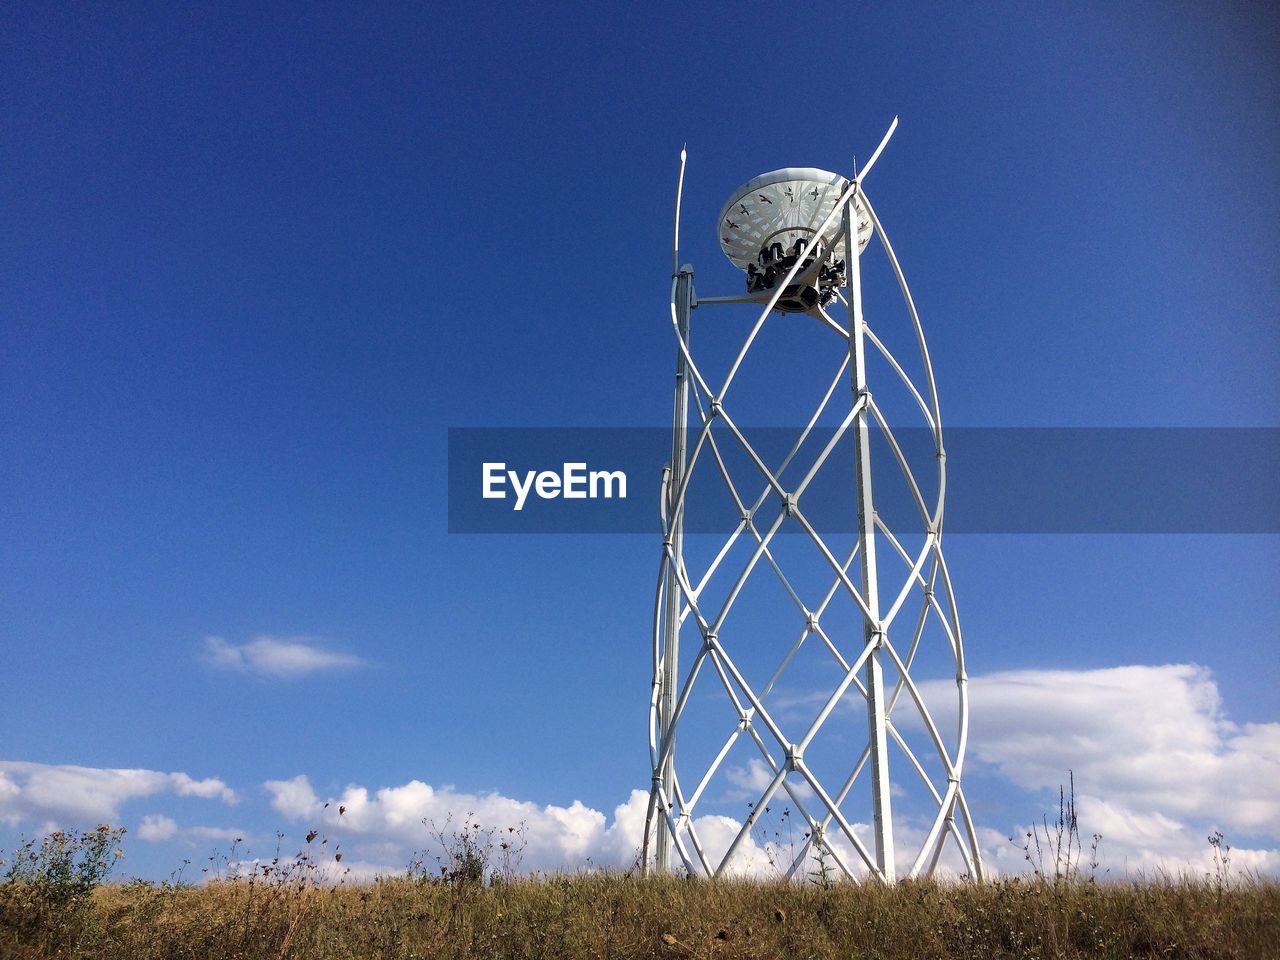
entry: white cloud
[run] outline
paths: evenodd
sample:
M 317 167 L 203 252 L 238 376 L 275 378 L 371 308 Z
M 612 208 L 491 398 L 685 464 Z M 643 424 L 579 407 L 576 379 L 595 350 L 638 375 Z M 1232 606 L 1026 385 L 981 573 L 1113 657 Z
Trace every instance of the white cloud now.
M 567 806 L 542 806 L 493 793 L 472 794 L 447 786 L 437 788 L 416 780 L 400 786 L 371 790 L 353 785 L 334 795 L 318 796 L 306 776 L 265 783 L 274 810 L 305 828 L 316 828 L 357 855 L 347 864 L 366 873 L 377 872 L 368 862 L 408 864 L 414 851 L 438 854 L 440 845 L 431 828 L 433 822 L 448 842 L 469 823 L 491 831 L 499 842 L 512 837 L 507 828 L 522 829 L 527 842 L 520 859 L 519 869 L 553 871 L 587 866 L 625 868 L 634 865 L 642 843 L 649 794 L 637 789 L 613 810 L 612 821 L 602 812 L 575 801 Z M 741 828 L 741 820 L 710 814 L 698 817 L 694 823 L 709 860 L 717 864 Z M 733 873 L 773 875 L 770 853 L 749 836 L 741 846 L 733 865 Z M 494 850 L 495 863 L 501 852 Z
M 172 838 L 177 833 L 178 829 L 176 822 L 171 818 L 161 815 L 146 815 L 135 831 L 135 837 L 145 842 L 161 842 Z
M 724 793 L 724 799 L 730 801 L 750 801 L 754 803 L 760 799 L 774 778 L 774 772 L 760 757 L 752 757 L 743 765 L 732 765 L 724 767 L 724 775 L 731 787 Z M 776 801 L 784 803 L 793 794 L 803 800 L 810 800 L 816 797 L 811 786 L 797 774 L 792 773 L 775 794 Z M 789 785 L 791 793 L 786 790 Z
M 0 761 L 0 819 L 14 826 L 24 821 L 61 822 L 80 824 L 119 821 L 121 804 L 133 799 L 163 794 L 221 800 L 229 804 L 237 802 L 236 792 L 216 777 L 198 780 L 183 772 L 168 773 L 142 769 L 110 769 L 16 761 Z
M 168 779 L 168 785 L 178 796 L 192 796 L 207 799 L 220 799 L 227 803 L 233 804 L 238 801 L 235 792 L 222 781 L 215 778 L 208 778 L 197 781 L 185 773 L 179 772 L 165 775 Z
M 1087 845 L 1093 833 L 1102 834 L 1103 862 L 1117 872 L 1159 868 L 1200 873 L 1212 868 L 1208 836 L 1217 829 L 1241 843 L 1232 852 L 1233 865 L 1272 872 L 1280 869 L 1280 804 L 1280 723 L 1234 723 L 1227 718 L 1219 690 L 1210 670 L 1196 665 L 1171 664 L 1084 670 L 1022 670 L 969 678 L 971 707 L 968 773 L 985 769 L 1036 795 L 1025 798 L 1029 807 L 1042 802 L 1074 773 L 1079 822 Z M 1003 872 L 1027 869 L 1021 850 L 1007 843 L 1007 835 L 1024 836 L 1030 825 L 995 831 L 978 827 L 986 861 Z M 918 684 L 945 741 L 955 742 L 955 685 L 951 679 Z M 924 725 L 906 696 L 892 717 L 900 730 L 921 733 Z M 780 703 L 784 711 L 824 700 L 828 694 L 817 692 Z M 757 786 L 760 771 L 739 771 L 729 779 L 736 787 Z M 866 702 L 855 693 L 846 698 L 843 709 L 862 711 Z
M 1158 811 L 1171 817 L 1195 817 L 1218 822 L 1224 829 L 1280 839 L 1280 723 L 1235 725 L 1224 717 L 1219 692 L 1209 670 L 1190 665 L 1124 667 L 1086 671 L 1019 671 L 995 674 L 971 680 L 973 757 L 996 767 L 1011 782 L 1030 789 L 1052 787 L 1064 781 L 1066 769 L 1074 770 L 1077 790 L 1135 810 Z
M 543 806 L 506 797 L 495 792 L 476 794 L 461 792 L 449 786 L 436 788 L 417 780 L 371 792 L 363 786 L 349 786 L 339 794 L 320 799 L 304 775 L 264 784 L 275 810 L 291 820 L 361 841 L 387 841 L 391 850 L 399 848 L 406 864 L 413 849 L 429 847 L 432 833 L 423 821 L 435 823 L 448 837 L 456 830 L 461 832 L 466 819 L 499 833 L 508 833 L 508 828 L 524 829 L 528 842 L 523 854 L 524 867 L 534 869 L 554 869 L 606 858 L 611 864 L 633 854 L 641 839 L 625 813 L 607 829 L 605 815 L 576 801 L 567 806 Z
M 245 831 L 233 828 L 202 826 L 193 826 L 181 827 L 172 818 L 159 814 L 151 814 L 144 817 L 134 831 L 134 836 L 145 842 L 162 842 L 177 838 L 187 841 L 200 840 L 214 840 L 228 842 L 236 842 L 244 839 L 246 835 Z
M 1215 872 L 1214 855 L 1207 839 L 1214 828 L 1213 821 L 1204 819 L 1176 819 L 1157 810 L 1139 809 L 1086 794 L 1075 797 L 1081 827 L 1083 850 L 1077 862 L 1086 871 L 1092 834 L 1100 834 L 1099 855 L 1100 871 L 1116 875 L 1161 871 L 1177 875 L 1212 876 Z M 1229 853 L 1232 873 L 1247 871 L 1263 873 L 1280 873 L 1280 850 L 1255 847 L 1232 846 Z M 987 856 L 1008 872 L 1031 868 L 1022 859 L 1022 850 L 994 840 L 987 847 L 993 852 Z M 1021 838 L 1036 825 L 1019 827 L 1014 836 Z M 1052 873 L 1053 859 L 1049 853 L 1044 854 L 1045 868 Z M 1043 843 L 1045 832 L 1042 823 L 1039 827 Z
M 1220 828 L 1233 844 L 1232 868 L 1280 873 L 1280 727 L 1280 723 L 1236 724 L 1226 718 L 1211 672 L 1188 664 L 1081 671 L 1014 671 L 971 678 L 972 722 L 968 771 L 995 775 L 1033 794 L 1024 798 L 1029 814 L 1074 771 L 1082 834 L 1102 833 L 1101 858 L 1114 875 L 1142 869 L 1213 871 L 1207 836 Z M 473 793 L 417 781 L 374 789 L 356 785 L 319 795 L 305 774 L 264 784 L 272 810 L 303 830 L 318 829 L 342 849 L 353 878 L 404 870 L 416 850 L 436 851 L 428 822 L 434 821 L 448 835 L 463 828 L 464 818 L 504 835 L 508 827 L 523 828 L 528 841 L 520 867 L 538 870 L 631 866 L 641 845 L 648 796 L 639 789 L 609 812 L 580 803 L 541 805 L 492 792 Z M 165 794 L 236 802 L 236 794 L 221 780 L 147 770 L 110 770 L 0 761 L 0 821 L 84 824 L 116 820 L 125 801 Z M 144 841 L 236 840 L 244 831 L 212 826 L 183 826 L 165 811 L 144 817 L 133 835 Z M 979 838 L 988 866 L 1003 873 L 1026 869 L 1021 850 L 1006 841 L 1031 827 L 1007 824 L 996 830 L 978 803 Z M 745 840 L 735 864 L 737 871 L 772 876 L 793 851 L 753 835 Z M 741 820 L 707 813 L 695 822 L 709 859 L 716 862 L 740 830 Z M 765 764 L 754 758 L 743 766 L 725 768 L 727 791 L 761 792 L 770 777 Z M 903 850 L 920 841 L 928 823 L 898 813 L 894 828 Z M 924 684 L 925 698 L 945 702 L 955 695 L 951 684 Z M 853 868 L 860 862 L 844 838 L 833 831 L 833 841 Z M 952 849 L 941 864 L 954 873 L 964 869 Z M 866 843 L 865 823 L 853 827 Z M 894 717 L 908 726 L 910 710 Z
M 1173 664 L 1085 670 L 1033 670 L 1005 672 L 971 678 L 970 759 L 993 768 L 1015 785 L 1034 791 L 1055 790 L 1073 770 L 1082 833 L 1101 833 L 1104 862 L 1115 871 L 1155 868 L 1205 870 L 1209 860 L 1207 837 L 1213 830 L 1264 842 L 1280 840 L 1280 723 L 1237 725 L 1226 718 L 1219 691 L 1210 671 L 1195 665 Z M 1280 866 L 1280 850 L 1241 848 L 1233 851 L 1233 864 L 1271 871 Z M 951 683 L 922 684 L 925 699 L 941 703 L 955 694 Z
M 760 758 L 751 758 L 746 765 L 730 766 L 725 767 L 725 775 L 732 787 L 726 797 L 730 800 L 748 800 L 754 802 L 759 799 L 772 781 L 774 774 Z
M 1280 838 L 1280 724 L 1234 724 L 1225 717 L 1219 692 L 1209 670 L 1187 664 L 1080 671 L 1014 671 L 972 678 L 971 767 L 987 767 L 1015 785 L 1044 796 L 1074 772 L 1084 843 L 1099 832 L 1103 864 L 1115 874 L 1156 868 L 1199 873 L 1213 870 L 1207 836 L 1217 828 L 1242 840 L 1232 852 L 1233 868 L 1280 871 L 1280 853 L 1266 842 Z M 647 795 L 637 790 L 608 817 L 581 804 L 543 807 L 495 794 L 470 794 L 417 781 L 372 792 L 357 785 L 321 800 L 305 776 L 266 784 L 275 809 L 292 820 L 345 834 L 352 843 L 363 843 L 379 862 L 394 862 L 412 846 L 427 846 L 424 818 L 441 823 L 452 812 L 455 825 L 469 810 L 487 828 L 524 823 L 529 840 L 524 866 L 536 869 L 564 868 L 590 861 L 597 865 L 630 865 L 641 842 Z M 1001 830 L 977 827 L 988 866 L 1002 873 L 1027 869 L 1021 851 L 1006 840 L 1031 828 L 1011 825 Z M 715 863 L 739 831 L 741 821 L 708 813 L 695 822 L 709 858 Z M 725 768 L 730 797 L 757 798 L 771 777 L 763 762 L 753 759 L 743 766 Z M 735 866 L 739 872 L 771 875 L 787 853 L 751 838 L 744 843 Z M 905 821 L 894 824 L 902 849 L 919 843 L 927 824 Z M 945 702 L 954 697 L 954 685 L 924 683 L 924 698 Z M 948 843 L 941 867 L 954 874 L 964 870 L 958 855 Z M 860 861 L 842 836 L 831 837 L 852 868 Z M 910 710 L 895 718 L 909 726 Z M 853 825 L 865 841 L 864 823 Z
M 324 649 L 316 644 L 313 638 L 279 638 L 261 635 L 246 643 L 238 645 L 229 643 L 221 637 L 211 636 L 205 639 L 207 661 L 217 668 L 247 672 L 274 678 L 294 678 L 320 672 L 351 669 L 365 665 L 365 660 L 351 654 Z

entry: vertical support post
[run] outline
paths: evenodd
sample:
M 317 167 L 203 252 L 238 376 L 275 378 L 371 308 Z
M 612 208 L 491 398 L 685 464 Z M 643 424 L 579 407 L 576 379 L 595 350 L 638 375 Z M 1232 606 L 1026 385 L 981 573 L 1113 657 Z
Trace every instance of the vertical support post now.
M 862 594 L 870 615 L 864 615 L 864 642 L 878 644 L 867 659 L 865 669 L 872 783 L 874 851 L 881 878 L 887 882 L 895 881 L 895 873 L 882 659 L 883 628 L 880 622 L 870 455 L 869 410 L 863 409 L 857 414 L 854 426 L 856 467 L 858 536 Z M 858 193 L 856 189 L 844 206 L 842 226 L 845 238 L 851 369 L 854 402 L 870 397 L 866 379 L 866 360 L 856 212 Z
M 662 686 L 660 696 L 660 750 L 666 750 L 667 756 L 661 771 L 661 788 L 668 797 L 674 797 L 674 744 L 668 751 L 666 745 L 674 739 L 673 721 L 678 687 L 680 616 L 683 600 L 675 566 L 683 559 L 683 505 L 673 500 L 684 480 L 687 462 L 687 433 L 689 373 L 684 351 L 677 347 L 673 424 L 673 442 L 668 490 L 671 498 L 667 504 L 674 562 L 668 565 L 664 592 L 662 669 Z M 675 301 L 678 335 L 688 346 L 692 305 L 692 267 L 686 264 L 681 267 L 676 279 Z M 663 817 L 659 819 L 656 853 L 656 867 L 659 872 L 669 872 L 671 863 L 672 837 Z

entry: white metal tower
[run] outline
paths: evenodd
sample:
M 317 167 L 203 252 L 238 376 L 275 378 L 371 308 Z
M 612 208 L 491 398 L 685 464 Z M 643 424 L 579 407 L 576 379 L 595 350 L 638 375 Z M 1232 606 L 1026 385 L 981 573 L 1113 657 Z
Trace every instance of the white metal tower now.
M 673 446 L 662 489 L 663 550 L 655 602 L 649 736 L 652 778 L 642 857 L 645 867 L 715 876 L 736 869 L 768 812 L 781 805 L 804 835 L 790 845 L 761 841 L 779 874 L 804 876 L 816 860 L 851 877 L 873 876 L 885 881 L 933 873 L 948 846 L 954 869 L 980 879 L 983 864 L 960 781 L 969 724 L 961 630 L 941 543 L 947 468 L 937 393 L 919 316 L 897 259 L 863 185 L 898 124 L 896 118 L 867 164 L 848 178 L 812 168 L 784 169 L 755 178 L 735 192 L 721 214 L 718 232 L 723 252 L 747 275 L 745 294 L 697 297 L 691 266 L 679 264 L 679 242 L 685 151 L 677 191 L 670 314 L 678 341 Z M 784 458 L 773 460 L 735 416 L 730 386 L 749 391 L 742 366 L 767 323 L 816 323 L 829 330 L 835 370 L 811 417 Z M 861 254 L 876 235 L 902 295 L 919 363 L 902 364 L 864 318 Z M 745 303 L 761 307 L 722 379 L 709 381 L 691 347 L 691 318 L 696 308 Z M 923 484 L 868 382 L 868 361 L 874 356 L 920 418 L 931 444 L 930 484 Z M 841 458 L 853 460 L 848 516 L 856 522 L 848 548 L 814 527 L 803 499 L 817 475 Z M 696 564 L 687 511 L 691 483 L 708 472 L 724 486 L 736 512 L 721 545 Z M 918 531 L 895 531 L 876 510 L 871 481 L 873 446 L 895 461 L 918 516 Z M 780 606 L 793 610 L 798 636 L 772 643 L 761 617 L 729 617 L 757 588 L 761 577 L 782 586 Z M 822 657 L 830 678 L 808 696 L 779 700 L 779 683 L 803 648 Z M 822 568 L 826 591 L 814 590 L 787 572 L 780 533 L 796 535 Z M 705 763 L 686 758 L 692 716 L 709 712 L 721 724 Z M 749 678 L 743 659 L 768 647 L 775 670 Z M 830 741 L 839 760 L 824 772 L 809 758 L 816 744 Z M 955 726 L 934 721 L 939 691 L 949 689 Z M 741 821 L 723 815 L 724 804 L 754 790 Z M 721 346 L 731 327 L 718 324 L 699 333 L 699 342 Z M 916 682 L 928 662 L 945 664 L 946 681 Z M 727 758 L 739 747 L 751 754 L 748 767 L 731 767 Z M 733 475 L 730 452 L 749 465 L 749 475 Z M 864 722 L 849 712 L 850 701 L 865 705 Z M 791 382 L 789 394 L 811 384 Z

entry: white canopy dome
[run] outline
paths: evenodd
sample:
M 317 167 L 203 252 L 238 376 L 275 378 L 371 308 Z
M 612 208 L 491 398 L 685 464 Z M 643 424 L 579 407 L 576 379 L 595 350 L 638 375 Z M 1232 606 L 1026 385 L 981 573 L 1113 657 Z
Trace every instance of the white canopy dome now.
M 801 237 L 811 249 L 815 232 L 849 186 L 849 181 L 840 175 L 815 168 L 785 168 L 755 177 L 736 190 L 721 212 L 717 230 L 722 249 L 733 264 L 743 270 L 756 261 L 764 246 L 778 241 L 786 251 Z M 822 246 L 840 260 L 845 256 L 841 217 L 835 216 L 824 232 Z M 855 202 L 858 253 L 865 248 L 872 234 L 870 219 L 860 202 Z

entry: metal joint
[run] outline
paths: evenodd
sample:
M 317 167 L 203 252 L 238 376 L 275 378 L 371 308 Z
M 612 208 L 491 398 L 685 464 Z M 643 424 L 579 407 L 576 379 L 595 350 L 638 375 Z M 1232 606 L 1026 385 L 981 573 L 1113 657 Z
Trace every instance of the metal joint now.
M 787 493 L 783 495 L 784 503 L 784 511 L 787 517 L 794 517 L 797 513 L 797 497 L 792 493 Z
M 710 402 L 709 408 L 710 418 L 716 418 L 722 413 L 722 405 L 719 399 L 713 398 Z
M 788 771 L 794 772 L 799 770 L 803 763 L 803 748 L 797 744 L 791 744 L 786 751 L 786 764 Z

